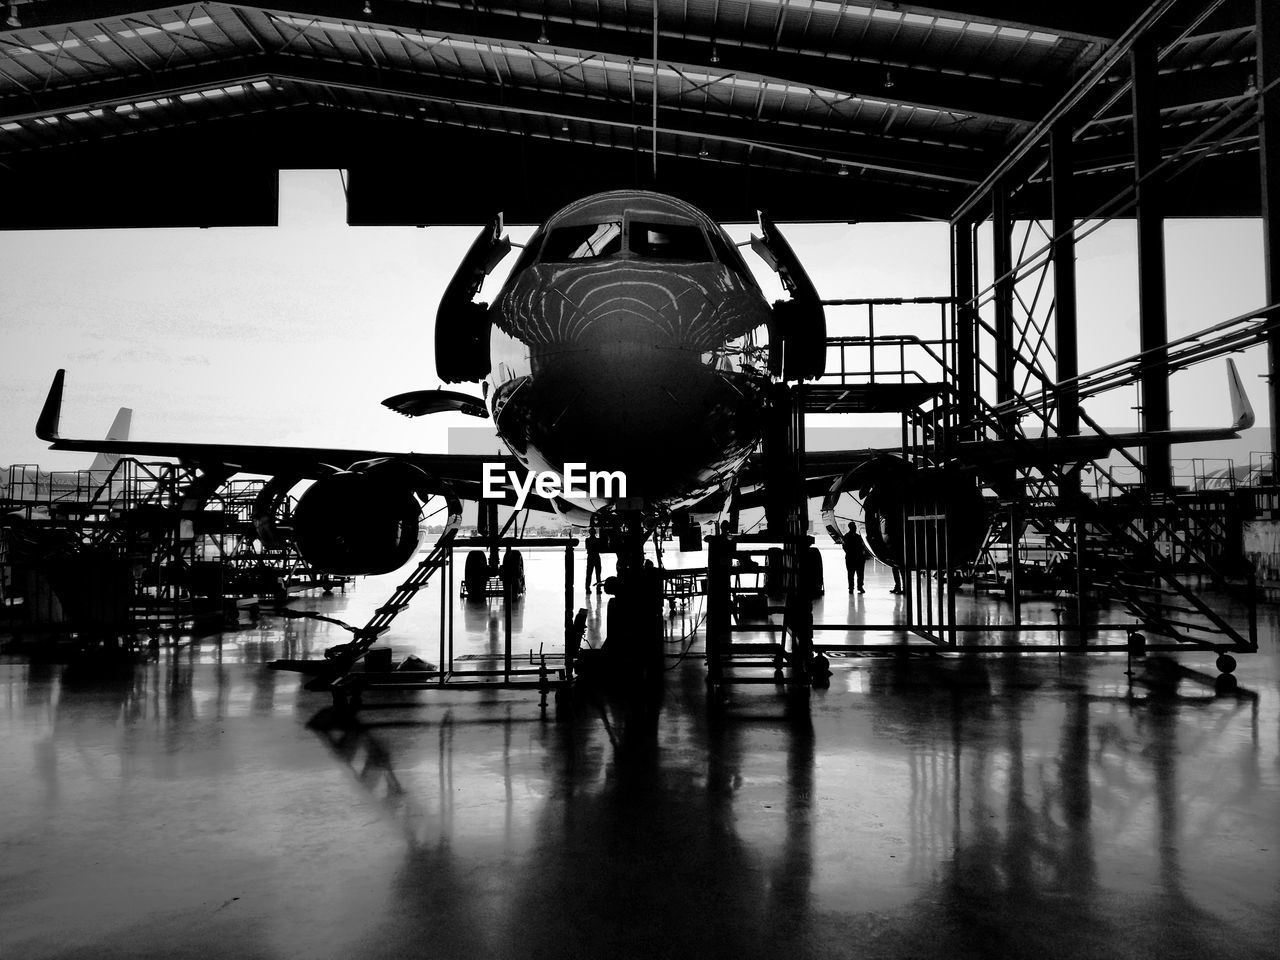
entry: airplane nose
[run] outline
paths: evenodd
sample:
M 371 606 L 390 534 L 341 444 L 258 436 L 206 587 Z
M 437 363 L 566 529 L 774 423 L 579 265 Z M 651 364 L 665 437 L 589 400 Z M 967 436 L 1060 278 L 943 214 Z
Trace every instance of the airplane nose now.
M 590 470 L 621 471 L 627 476 L 628 497 L 661 499 L 717 481 L 735 459 L 745 455 L 757 440 L 762 387 L 733 374 L 713 369 L 697 352 L 630 339 L 603 340 L 595 348 L 573 351 L 543 365 L 503 408 L 498 425 L 505 436 L 522 435 L 524 449 L 516 451 L 539 461 L 537 468 L 558 470 L 566 463 L 585 463 Z
M 703 269 L 679 273 L 628 260 L 603 268 L 539 266 L 537 279 L 528 288 L 529 315 L 539 317 L 547 343 L 566 348 L 598 349 L 613 344 L 675 345 L 694 348 L 704 348 L 703 341 L 711 342 L 721 323 L 720 307 L 725 297 L 715 297 L 709 287 L 712 275 Z

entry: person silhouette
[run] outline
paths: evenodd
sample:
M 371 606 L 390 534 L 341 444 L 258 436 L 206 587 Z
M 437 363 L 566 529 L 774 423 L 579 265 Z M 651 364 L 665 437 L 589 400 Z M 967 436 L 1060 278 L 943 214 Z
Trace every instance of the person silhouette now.
M 592 570 L 595 570 L 595 585 L 598 591 L 601 587 L 601 542 L 593 525 L 589 530 L 585 543 L 587 558 L 587 563 L 584 589 L 589 589 L 591 585 Z
M 848 585 L 849 593 L 853 593 L 855 589 L 860 593 L 864 593 L 864 578 L 867 550 L 864 542 L 855 527 L 851 526 L 842 539 L 842 544 L 848 578 Z

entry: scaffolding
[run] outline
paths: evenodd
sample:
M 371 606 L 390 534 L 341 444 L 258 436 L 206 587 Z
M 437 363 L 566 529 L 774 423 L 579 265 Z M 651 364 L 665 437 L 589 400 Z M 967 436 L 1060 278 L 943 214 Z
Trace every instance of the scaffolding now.
M 326 577 L 305 566 L 294 547 L 266 548 L 258 538 L 253 511 L 265 480 L 227 481 L 225 471 L 206 471 L 188 465 L 121 459 L 110 470 L 46 473 L 31 465 L 11 466 L 1 510 L 7 520 L 0 548 L 4 608 L 0 629 L 16 636 L 57 635 L 126 646 L 172 640 L 180 630 L 235 625 L 242 610 L 254 611 L 262 599 L 279 602 L 298 589 L 344 587 L 347 578 Z M 278 520 L 287 523 L 293 503 L 286 495 L 279 506 Z

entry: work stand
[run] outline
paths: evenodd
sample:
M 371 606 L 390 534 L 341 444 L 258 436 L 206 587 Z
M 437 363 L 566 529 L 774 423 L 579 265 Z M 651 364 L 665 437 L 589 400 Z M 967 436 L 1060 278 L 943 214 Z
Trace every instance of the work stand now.
M 276 660 L 269 666 L 310 675 L 307 690 L 331 692 L 335 708 L 359 709 L 366 691 L 537 689 L 540 695 L 540 709 L 545 713 L 553 694 L 559 704 L 573 681 L 573 658 L 580 643 L 583 626 L 578 624 L 573 609 L 574 547 L 578 541 L 572 538 L 479 537 L 458 539 L 450 529 L 363 627 L 353 628 L 334 620 L 353 633 L 352 641 L 327 649 L 323 660 Z M 491 666 L 464 664 L 454 650 L 455 604 L 460 579 L 455 574 L 455 553 L 460 549 L 482 548 L 496 555 L 502 549 L 512 553 L 524 549 L 562 549 L 564 554 L 564 647 L 561 652 L 529 651 L 526 658 L 517 654 L 513 647 L 512 610 L 523 590 L 523 565 L 519 583 L 499 567 L 493 578 L 486 576 L 486 584 L 497 578 L 501 584 L 500 594 L 469 597 L 465 602 L 488 604 L 499 598 L 504 612 L 503 653 Z M 393 669 L 390 649 L 374 645 L 390 628 L 392 622 L 433 579 L 440 585 L 438 664 L 433 666 L 411 658 Z
M 824 684 L 829 674 L 825 658 L 814 656 L 812 599 L 821 588 L 821 564 L 812 560 L 813 538 L 808 534 L 807 499 L 803 478 L 804 446 L 804 395 L 802 389 L 781 383 L 773 385 L 762 447 L 767 532 L 756 535 L 718 533 L 708 538 L 706 654 L 708 690 L 715 697 L 736 684 L 772 684 L 805 695 L 812 684 Z M 771 639 L 763 642 L 734 642 L 734 633 L 768 632 Z M 781 624 L 772 623 L 772 615 L 781 615 Z

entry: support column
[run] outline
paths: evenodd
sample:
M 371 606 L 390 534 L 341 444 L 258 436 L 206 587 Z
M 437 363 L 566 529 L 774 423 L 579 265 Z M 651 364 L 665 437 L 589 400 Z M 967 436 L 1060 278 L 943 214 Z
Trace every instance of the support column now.
M 1260 125 L 1261 210 L 1263 223 L 1266 301 L 1269 305 L 1280 298 L 1280 87 L 1267 88 L 1280 80 L 1280 6 L 1272 0 L 1256 0 L 1258 78 Z M 1275 464 L 1280 465 L 1280 316 L 1272 315 L 1268 338 L 1268 352 L 1270 431 L 1270 446 Z
M 1137 40 L 1130 52 L 1132 79 L 1132 109 L 1134 117 L 1134 142 L 1139 290 L 1140 350 L 1151 352 L 1141 376 L 1142 406 L 1141 430 L 1158 431 L 1170 429 L 1167 354 L 1167 321 L 1165 275 L 1163 191 L 1157 177 L 1147 176 L 1160 162 L 1160 124 L 1157 92 L 1156 49 L 1152 37 L 1146 34 Z M 1167 491 L 1173 486 L 1169 443 L 1150 443 L 1146 447 L 1147 491 Z
M 1057 364 L 1055 379 L 1059 382 L 1076 377 L 1079 373 L 1075 250 L 1072 131 L 1069 122 L 1064 119 L 1055 124 L 1050 133 L 1051 162 L 1053 255 L 1055 300 L 1054 309 Z M 1079 434 L 1078 387 L 1073 384 L 1058 390 L 1058 429 L 1063 436 Z
M 996 398 L 998 403 L 1011 399 L 1013 394 L 1013 297 L 1012 228 L 1007 209 L 1007 193 L 1004 184 L 997 184 L 992 193 L 993 245 L 993 274 L 996 279 L 994 305 L 996 337 Z
M 956 362 L 957 419 L 962 428 L 962 435 L 954 439 L 968 439 L 971 435 L 970 425 L 974 419 L 975 405 L 975 329 L 974 316 L 973 225 L 966 220 L 952 226 L 952 295 L 955 300 L 955 335 L 957 339 Z

